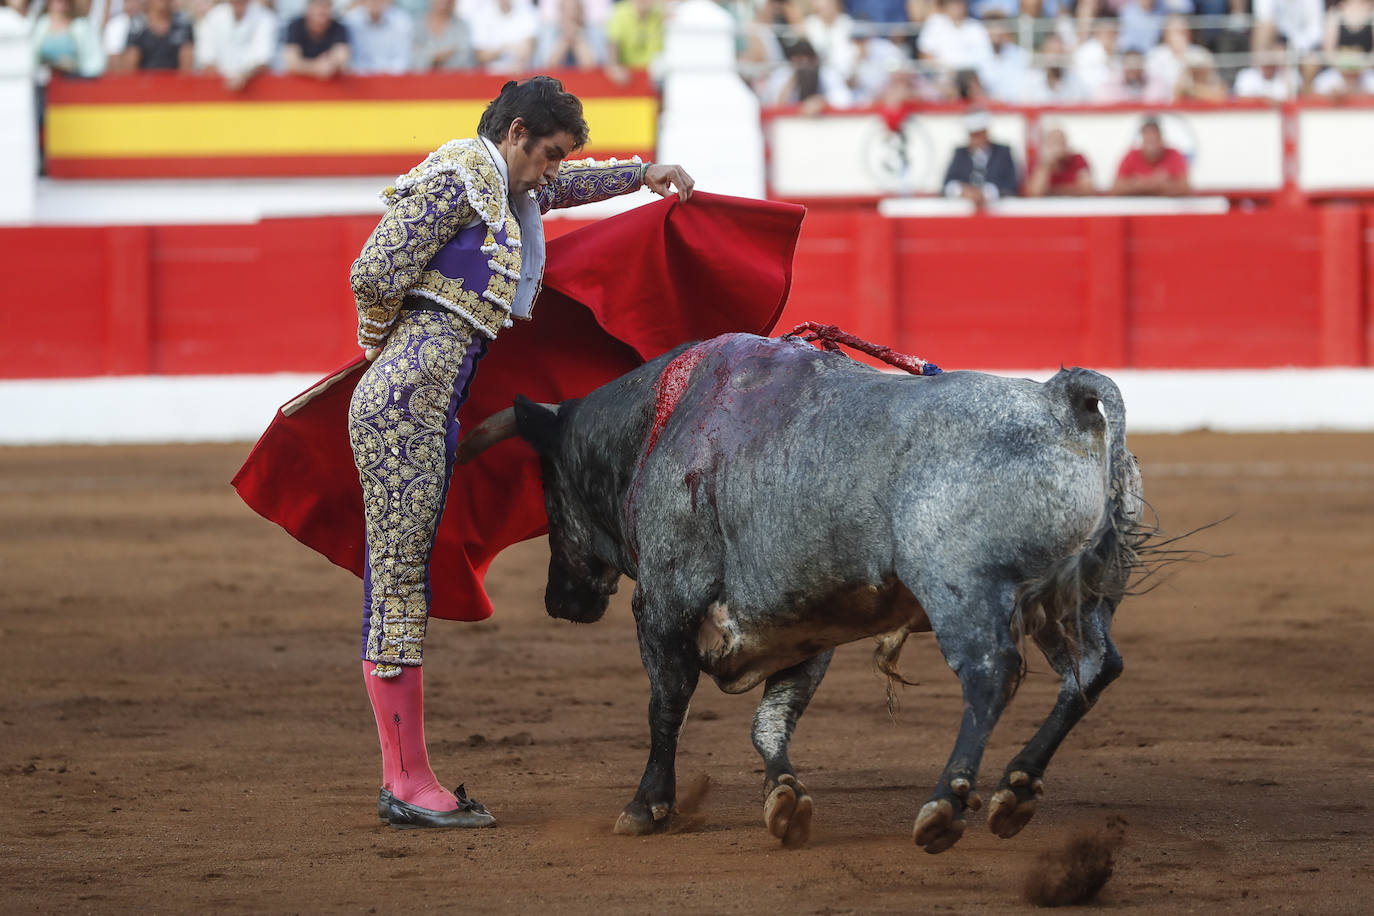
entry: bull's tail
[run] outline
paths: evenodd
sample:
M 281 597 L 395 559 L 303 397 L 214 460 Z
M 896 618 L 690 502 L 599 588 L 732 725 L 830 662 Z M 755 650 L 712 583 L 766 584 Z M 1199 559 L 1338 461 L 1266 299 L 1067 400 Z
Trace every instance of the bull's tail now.
M 1144 502 L 1138 465 L 1126 446 L 1124 402 L 1116 385 L 1108 377 L 1086 369 L 1063 370 L 1045 384 L 1052 398 L 1059 398 L 1068 406 L 1073 422 L 1086 434 L 1100 432 L 1107 445 L 1103 468 L 1104 510 L 1097 527 L 1079 550 L 1059 561 L 1040 576 L 1022 584 L 1018 591 L 1012 618 L 1013 637 L 1029 636 L 1045 643 L 1064 641 L 1072 647 L 1079 645 L 1083 612 L 1105 602 L 1111 612 L 1126 592 L 1133 572 L 1141 566 L 1140 552 L 1148 536 L 1140 527 Z

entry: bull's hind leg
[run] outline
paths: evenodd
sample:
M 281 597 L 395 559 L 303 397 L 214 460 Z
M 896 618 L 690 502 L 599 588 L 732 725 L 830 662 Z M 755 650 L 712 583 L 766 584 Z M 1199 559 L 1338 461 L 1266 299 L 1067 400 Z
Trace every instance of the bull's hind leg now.
M 1054 753 L 1072 729 L 1095 703 L 1099 695 L 1123 671 L 1123 661 L 1109 637 L 1112 605 L 1103 600 L 1083 614 L 1081 631 L 1071 635 L 1078 646 L 1077 653 L 1063 637 L 1051 640 L 1037 637 L 1037 641 L 1050 664 L 1061 677 L 1061 688 L 1054 708 L 1032 739 L 1010 762 L 990 803 L 988 819 L 989 827 L 999 837 L 1008 838 L 1019 832 L 1031 820 L 1043 790 L 1043 776 Z
M 811 798 L 797 776 L 787 754 L 794 728 L 824 676 L 833 655 L 833 649 L 775 674 L 767 680 L 763 696 L 753 720 L 752 740 L 765 765 L 764 795 L 764 820 L 771 833 L 789 847 L 799 847 L 809 840 L 812 805 Z
M 613 831 L 618 834 L 641 835 L 655 832 L 668 827 L 676 798 L 675 762 L 679 738 L 699 676 L 699 664 L 694 652 L 695 642 L 692 637 L 674 632 L 658 632 L 646 623 L 641 589 L 636 589 L 633 601 L 642 658 L 651 686 L 649 717 L 651 744 L 650 755 L 637 792 L 618 818 Z
M 979 766 L 987 741 L 1010 698 L 1020 665 L 1020 655 L 1013 644 L 1007 624 L 1014 596 L 1010 587 L 981 586 L 963 581 L 940 584 L 944 601 L 921 598 L 946 661 L 960 679 L 964 702 L 961 725 L 953 750 L 937 786 L 917 817 L 913 832 L 914 841 L 929 853 L 940 853 L 957 843 L 966 828 L 965 811 L 981 808 L 981 801 L 974 789 Z

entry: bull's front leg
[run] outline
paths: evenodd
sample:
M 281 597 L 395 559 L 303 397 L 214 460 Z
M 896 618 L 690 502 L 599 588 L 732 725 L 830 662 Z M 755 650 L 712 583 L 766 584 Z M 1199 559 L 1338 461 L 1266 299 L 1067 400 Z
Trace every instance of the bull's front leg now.
M 753 720 L 752 739 L 765 764 L 764 797 L 764 820 L 771 833 L 789 847 L 803 846 L 809 838 L 813 802 L 805 787 L 797 777 L 788 755 L 790 741 L 796 724 L 823 678 L 833 655 L 831 650 L 775 674 L 767 680 L 764 694 Z
M 1123 662 L 1108 634 L 1113 607 L 1105 599 L 1084 613 L 1081 627 L 1075 628 L 1079 645 L 1076 651 L 1065 638 L 1048 640 L 1037 637 L 1037 641 L 1051 665 L 1061 678 L 1060 692 L 1053 710 L 1031 740 L 1010 762 L 989 805 L 988 824 L 992 832 L 1002 838 L 1014 836 L 1030 821 L 1043 791 L 1043 776 L 1054 753 L 1072 729 L 1095 703 L 1099 695 L 1123 671 Z
M 667 627 L 664 616 L 644 607 L 643 591 L 637 587 L 633 601 L 642 660 L 650 681 L 649 719 L 651 742 L 649 758 L 637 792 L 618 818 L 613 832 L 624 835 L 643 835 L 663 830 L 669 825 L 676 798 L 675 762 L 679 738 L 700 673 L 694 639 Z

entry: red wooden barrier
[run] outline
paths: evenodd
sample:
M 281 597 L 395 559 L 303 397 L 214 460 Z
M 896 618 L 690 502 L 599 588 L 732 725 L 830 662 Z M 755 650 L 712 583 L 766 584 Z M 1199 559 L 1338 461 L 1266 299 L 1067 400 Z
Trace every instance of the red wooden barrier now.
M 813 208 L 803 226 L 791 299 L 780 325 L 820 320 L 951 367 L 1042 368 L 1063 364 L 1101 367 L 1179 368 L 1368 365 L 1374 350 L 1374 207 L 1326 206 L 1204 216 L 886 219 L 867 207 Z M 376 217 L 269 220 L 252 225 L 0 229 L 0 276 L 5 277 L 4 315 L 13 343 L 0 371 L 5 378 L 75 377 L 108 374 L 199 374 L 327 371 L 355 353 L 348 268 Z M 573 220 L 551 220 L 546 229 L 554 237 L 581 225 Z

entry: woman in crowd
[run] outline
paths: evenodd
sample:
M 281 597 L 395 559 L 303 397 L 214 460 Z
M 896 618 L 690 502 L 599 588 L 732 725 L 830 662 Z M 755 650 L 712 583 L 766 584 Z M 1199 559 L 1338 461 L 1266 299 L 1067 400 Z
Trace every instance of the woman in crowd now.
M 105 69 L 105 56 L 96 32 L 87 19 L 77 14 L 72 0 L 49 0 L 46 13 L 37 19 L 32 36 L 32 43 L 40 84 L 46 84 L 54 72 L 69 76 L 92 77 L 100 75 Z

